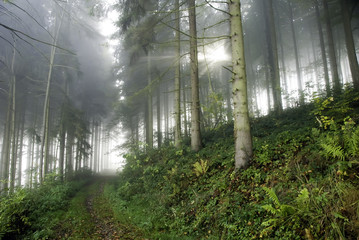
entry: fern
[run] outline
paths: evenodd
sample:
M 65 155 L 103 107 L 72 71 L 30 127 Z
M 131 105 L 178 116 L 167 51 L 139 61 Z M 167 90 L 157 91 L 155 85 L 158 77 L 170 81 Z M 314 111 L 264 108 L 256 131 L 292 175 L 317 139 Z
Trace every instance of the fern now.
M 301 190 L 296 199 L 296 201 L 300 207 L 307 209 L 309 206 L 309 192 L 307 188 L 305 188 Z
M 205 174 L 208 170 L 209 167 L 208 162 L 206 159 L 205 161 L 201 159 L 200 162 L 197 162 L 194 164 L 193 165 L 194 168 L 193 171 L 196 175 L 198 177 Z
M 336 144 L 329 144 L 323 143 L 319 145 L 323 148 L 323 151 L 324 155 L 328 158 L 332 158 L 339 159 L 342 161 L 346 160 L 345 159 L 345 156 L 344 149 L 340 146 Z
M 274 190 L 266 187 L 263 187 L 263 188 L 265 191 L 268 197 L 274 202 L 276 207 L 278 208 L 282 205 L 281 204 Z
M 262 208 L 269 212 L 273 214 L 275 214 L 279 211 L 277 209 L 273 208 L 274 207 L 270 204 L 266 204 L 266 205 L 261 206 Z
M 346 129 L 344 136 L 344 139 L 345 147 L 347 151 L 347 155 L 352 157 L 356 157 L 358 156 L 359 148 L 359 129 L 357 126 L 356 128 Z

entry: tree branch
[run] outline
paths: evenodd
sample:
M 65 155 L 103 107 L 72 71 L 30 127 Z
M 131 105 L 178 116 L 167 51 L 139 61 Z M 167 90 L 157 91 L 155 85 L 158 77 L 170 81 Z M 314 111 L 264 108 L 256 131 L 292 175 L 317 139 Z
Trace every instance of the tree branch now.
M 37 39 L 23 32 L 7 26 L 1 23 L 0 22 L 0 26 L 12 32 L 21 39 L 25 41 L 25 40 L 18 35 L 21 34 L 26 37 L 37 42 L 50 46 L 63 50 L 73 55 L 77 55 L 76 54 L 67 49 L 60 47 L 61 46 L 54 45 L 50 43 Z
M 230 13 L 221 9 L 215 7 L 207 0 L 204 1 L 212 8 L 216 10 L 226 14 L 229 15 L 230 15 Z

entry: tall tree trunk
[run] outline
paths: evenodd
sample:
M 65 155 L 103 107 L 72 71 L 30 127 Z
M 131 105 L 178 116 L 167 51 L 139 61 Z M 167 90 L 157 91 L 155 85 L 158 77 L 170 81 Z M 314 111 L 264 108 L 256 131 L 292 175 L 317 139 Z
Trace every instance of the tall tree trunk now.
M 175 74 L 175 147 L 180 148 L 182 144 L 181 131 L 181 104 L 180 89 L 181 85 L 180 80 L 180 72 L 181 64 L 180 57 L 181 59 L 180 52 L 180 13 L 179 0 L 175 0 L 175 33 L 175 40 L 176 56 L 175 56 L 177 63 L 176 61 Z
M 94 167 L 95 151 L 95 134 L 96 136 L 95 120 L 92 121 L 91 139 L 91 153 L 90 164 L 90 168 L 94 173 L 95 171 Z
M 359 90 L 359 68 L 354 41 L 353 34 L 351 26 L 351 13 L 350 13 L 347 0 L 340 0 L 342 16 L 343 18 L 343 22 L 345 35 L 345 39 L 347 52 L 352 79 L 355 88 Z
M 278 34 L 280 50 L 281 55 L 280 58 L 282 70 L 283 78 L 282 77 L 282 82 L 284 86 L 284 90 L 285 94 L 289 94 L 288 90 L 287 77 L 287 72 L 286 68 L 285 59 L 284 45 L 281 28 L 279 19 L 277 17 L 277 21 L 276 21 L 278 28 Z M 285 104 L 287 108 L 289 105 L 288 101 L 286 99 Z
M 181 84 L 182 82 L 182 94 L 183 110 L 183 115 L 184 121 L 183 119 L 184 130 L 184 134 L 185 138 L 188 138 L 188 134 L 187 113 L 187 102 L 186 95 L 187 97 L 186 90 L 186 84 L 185 79 L 182 79 Z
M 192 103 L 191 114 L 191 149 L 194 151 L 199 151 L 202 146 L 200 128 L 200 111 L 199 88 L 198 65 L 198 58 L 197 39 L 196 16 L 196 9 L 195 0 L 188 0 L 189 23 L 190 43 L 190 51 L 191 73 L 191 92 L 192 100 L 191 98 Z
M 94 173 L 97 173 L 98 171 L 98 153 L 99 149 L 98 142 L 98 138 L 99 138 L 98 134 L 99 130 L 98 132 L 99 125 L 98 122 L 95 122 L 94 134 L 93 153 L 93 169 Z
M 47 79 L 47 84 L 44 104 L 43 117 L 43 135 L 41 148 L 40 163 L 40 172 L 39 170 L 40 178 L 40 182 L 41 184 L 43 180 L 48 171 L 47 167 L 48 165 L 49 131 L 49 124 L 50 102 L 50 95 L 52 75 L 53 68 L 56 50 L 56 46 L 57 44 L 62 23 L 64 14 L 64 11 L 62 11 L 59 24 L 58 24 L 51 49 L 49 68 Z
M 158 84 L 157 91 L 157 125 L 157 138 L 158 148 L 160 148 L 162 144 L 162 132 L 161 115 L 161 84 Z
M 16 52 L 15 41 L 14 43 L 13 54 L 11 68 L 12 79 L 11 82 L 12 86 L 11 91 L 12 89 L 11 98 L 12 96 L 11 105 L 11 121 L 10 134 L 12 139 L 11 142 L 12 142 L 11 147 L 11 163 L 10 182 L 10 192 L 14 192 L 15 180 L 16 169 L 17 153 L 16 122 L 16 107 L 17 103 L 16 99 L 17 97 L 17 93 L 16 88 L 17 88 L 15 71 L 14 69 Z
M 302 81 L 302 74 L 300 66 L 300 62 L 299 58 L 298 47 L 297 38 L 295 29 L 294 24 L 293 12 L 293 8 L 291 2 L 289 2 L 288 10 L 289 14 L 290 26 L 292 35 L 294 52 L 295 54 L 295 62 L 297 77 L 297 84 L 299 95 L 299 102 L 302 106 L 304 103 L 303 83 Z
M 232 51 L 232 66 L 233 70 L 232 81 L 232 88 L 234 108 L 234 125 L 235 147 L 235 168 L 237 169 L 242 168 L 247 166 L 253 155 L 252 144 L 252 139 L 250 129 L 248 108 L 247 89 L 247 84 L 245 63 L 243 35 L 241 15 L 240 0 L 228 0 L 230 16 Z
M 148 86 L 147 103 L 147 110 L 146 133 L 146 139 L 147 149 L 153 149 L 153 112 L 152 93 L 152 74 L 151 70 L 152 66 L 151 65 L 151 60 L 152 62 L 150 51 L 148 51 L 147 58 L 147 71 L 148 83 L 147 88 Z
M 36 173 L 35 166 L 34 162 L 36 161 L 35 154 L 35 144 L 36 144 L 38 139 L 37 138 L 36 127 L 38 116 L 38 104 L 35 104 L 35 113 L 33 119 L 32 129 L 31 136 L 31 143 L 29 143 L 31 147 L 29 155 L 31 155 L 29 160 L 30 162 L 28 169 L 29 173 L 29 187 L 31 188 L 33 187 L 34 173 Z M 39 101 L 35 102 L 38 103 L 38 102 Z
M 12 91 L 13 85 L 11 80 L 9 83 L 9 88 L 8 103 L 6 119 L 4 133 L 2 149 L 1 155 L 2 159 L 2 166 L 1 170 L 2 174 L 1 179 L 2 180 L 0 183 L 2 184 L 1 189 L 1 190 L 9 188 L 8 187 L 9 175 L 10 157 L 11 137 L 11 131 L 10 133 L 11 125 L 11 119 L 12 99 Z
M 18 170 L 17 168 L 18 174 L 18 179 L 17 186 L 21 186 L 22 181 L 22 162 L 23 152 L 23 148 L 25 125 L 25 108 L 22 112 L 20 121 L 21 125 L 21 126 L 19 129 L 20 133 L 19 140 L 19 148 L 18 157 Z M 22 106 L 24 104 L 23 102 Z
M 340 92 L 341 90 L 340 80 L 338 71 L 337 60 L 335 51 L 333 34 L 332 29 L 330 17 L 329 13 L 328 0 L 323 0 L 324 13 L 324 17 L 326 24 L 327 31 L 328 49 L 330 62 L 332 79 L 334 91 L 336 93 Z
M 67 133 L 66 148 L 66 179 L 70 179 L 73 175 L 73 151 L 74 139 L 74 135 L 73 131 L 69 130 Z
M 169 99 L 168 95 L 169 95 L 168 91 L 169 87 L 167 82 L 164 86 L 165 87 L 164 92 L 165 92 L 163 97 L 164 99 L 164 112 L 163 110 L 164 114 L 165 134 L 165 142 L 168 142 L 169 138 Z
M 315 8 L 316 20 L 319 33 L 320 46 L 321 52 L 321 56 L 323 65 L 324 77 L 326 92 L 328 96 L 330 94 L 330 90 L 329 73 L 327 59 L 323 34 L 322 24 L 320 19 L 321 19 L 319 8 L 318 0 L 314 0 Z
M 272 0 L 263 0 L 264 6 L 264 10 L 266 18 L 266 34 L 268 45 L 268 54 L 269 72 L 272 85 L 273 102 L 274 106 L 274 110 L 277 114 L 281 113 L 283 109 L 281 95 L 281 89 L 279 69 L 278 58 L 277 44 L 275 24 L 274 17 L 273 8 L 273 4 Z
M 66 137 L 65 114 L 65 107 L 63 103 L 61 113 L 60 127 L 59 140 L 60 145 L 59 148 L 59 172 L 60 180 L 63 181 L 64 179 L 64 168 L 65 150 L 65 141 Z
M 97 135 L 98 135 L 96 144 L 98 148 L 97 153 L 97 170 L 98 174 L 102 169 L 101 168 L 101 153 L 102 149 L 101 147 L 102 131 L 102 123 L 100 120 L 97 131 L 98 132 Z

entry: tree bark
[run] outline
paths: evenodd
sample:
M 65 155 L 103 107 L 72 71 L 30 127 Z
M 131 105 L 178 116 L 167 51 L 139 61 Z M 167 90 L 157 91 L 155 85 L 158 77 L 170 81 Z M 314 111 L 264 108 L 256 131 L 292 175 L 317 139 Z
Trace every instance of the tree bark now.
M 152 76 L 151 67 L 152 69 L 151 62 L 151 56 L 150 51 L 148 51 L 147 58 L 147 71 L 148 83 L 147 88 L 148 86 L 147 103 L 147 112 L 146 131 L 146 139 L 147 149 L 153 149 L 153 110 L 152 91 Z
M 272 0 L 263 0 L 264 6 L 264 10 L 266 18 L 266 34 L 268 45 L 268 54 L 269 72 L 272 85 L 272 89 L 274 110 L 279 115 L 283 110 L 281 94 L 281 89 L 279 69 L 278 59 L 277 42 L 275 25 L 273 9 L 273 4 Z
M 299 102 L 302 106 L 304 103 L 304 97 L 303 88 L 302 75 L 300 65 L 299 55 L 298 50 L 298 46 L 296 33 L 294 25 L 293 10 L 293 8 L 291 2 L 289 2 L 289 6 L 288 7 L 290 24 L 291 32 L 292 33 L 293 45 L 295 56 L 295 62 L 297 77 L 297 84 L 299 95 Z
M 196 9 L 195 0 L 188 0 L 189 23 L 190 43 L 190 51 L 191 73 L 191 92 L 192 100 L 191 98 L 192 103 L 191 114 L 191 149 L 194 151 L 199 151 L 202 146 L 200 128 L 200 111 L 199 88 L 198 65 L 198 57 L 197 40 L 196 17 Z
M 161 84 L 158 84 L 157 89 L 157 140 L 158 148 L 160 148 L 162 144 L 162 132 L 161 115 Z
M 233 68 L 232 83 L 233 87 L 232 88 L 234 108 L 234 125 L 235 147 L 235 168 L 237 169 L 242 168 L 247 166 L 251 159 L 253 154 L 252 145 L 252 139 L 250 129 L 248 108 L 247 89 L 246 69 L 245 64 L 243 35 L 241 15 L 240 0 L 228 0 L 229 7 L 231 32 L 232 54 L 232 64 Z
M 341 87 L 339 75 L 338 71 L 337 60 L 335 51 L 333 34 L 332 29 L 328 5 L 327 0 L 323 0 L 324 13 L 324 17 L 326 25 L 327 30 L 328 50 L 330 62 L 332 79 L 334 91 L 335 93 L 339 93 L 341 91 Z
M 56 47 L 58 40 L 64 14 L 64 12 L 62 11 L 59 24 L 58 24 L 51 49 L 49 68 L 47 79 L 46 95 L 45 96 L 43 115 L 43 135 L 41 148 L 40 163 L 40 169 L 39 174 L 40 182 L 41 184 L 44 179 L 44 177 L 47 173 L 49 144 L 49 124 L 50 102 L 50 94 L 52 79 L 52 74 L 54 62 L 55 55 L 56 51 Z M 45 165 L 45 170 L 44 168 Z
M 315 8 L 316 20 L 319 33 L 320 46 L 321 52 L 321 56 L 323 65 L 324 77 L 326 92 L 328 96 L 330 93 L 330 87 L 329 74 L 327 58 L 326 54 L 325 45 L 324 41 L 322 24 L 320 20 L 321 19 L 320 14 L 318 0 L 314 0 Z
M 342 16 L 343 17 L 343 21 L 345 36 L 346 47 L 349 63 L 353 83 L 355 88 L 359 90 L 359 68 L 354 41 L 353 34 L 351 26 L 351 13 L 350 13 L 347 0 L 340 0 Z
M 15 46 L 15 42 L 14 41 L 13 55 L 11 67 L 11 75 L 12 73 L 11 82 L 12 86 L 11 91 L 12 89 L 11 98 L 12 96 L 11 105 L 11 121 L 10 134 L 12 139 L 11 142 L 11 163 L 10 182 L 10 193 L 14 192 L 15 180 L 16 168 L 17 154 L 16 123 L 16 107 L 17 103 L 16 98 L 17 93 L 16 88 L 16 79 L 14 67 L 15 63 L 16 50 Z
M 21 121 L 21 126 L 19 130 L 20 131 L 19 142 L 19 146 L 18 151 L 19 149 L 18 156 L 18 160 L 19 158 L 18 165 L 18 170 L 17 168 L 18 175 L 18 179 L 17 186 L 21 186 L 22 181 L 22 163 L 24 139 L 25 123 L 25 115 L 26 109 L 23 109 L 21 116 L 20 123 Z M 23 104 L 22 105 L 23 107 Z
M 180 78 L 180 71 L 181 65 L 180 56 L 180 31 L 180 13 L 179 0 L 175 0 L 175 33 L 175 48 L 176 54 L 175 58 L 176 62 L 175 73 L 175 147 L 180 148 L 182 144 L 181 131 L 181 104 L 180 85 L 181 87 Z

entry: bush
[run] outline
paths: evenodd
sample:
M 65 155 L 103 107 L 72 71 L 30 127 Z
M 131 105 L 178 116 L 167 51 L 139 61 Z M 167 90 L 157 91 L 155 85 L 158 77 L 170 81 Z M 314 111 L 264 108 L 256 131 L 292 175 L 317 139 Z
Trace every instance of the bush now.
M 2 196 L 0 200 L 0 239 L 17 239 L 21 238 L 40 239 L 48 238 L 53 233 L 52 230 L 56 224 L 58 224 L 59 219 L 66 208 L 72 196 L 85 184 L 85 180 L 73 182 L 60 182 L 54 176 L 47 179 L 42 186 L 36 189 L 18 189 L 14 194 L 7 196 Z

